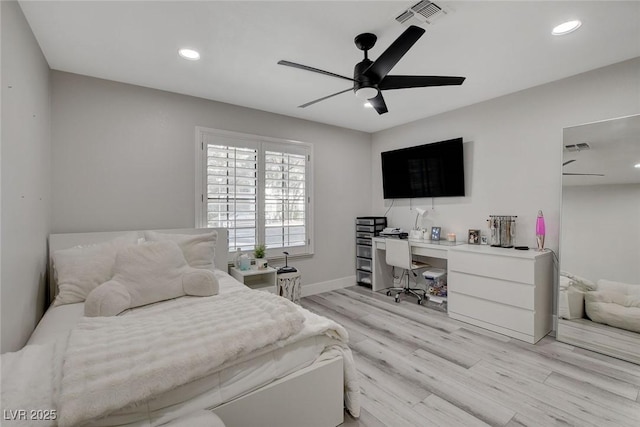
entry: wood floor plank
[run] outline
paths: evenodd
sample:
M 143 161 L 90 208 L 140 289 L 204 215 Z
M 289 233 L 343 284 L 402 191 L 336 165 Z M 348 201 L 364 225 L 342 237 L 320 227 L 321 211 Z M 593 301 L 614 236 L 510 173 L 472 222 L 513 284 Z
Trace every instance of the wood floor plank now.
M 634 420 L 640 425 L 640 406 L 635 399 L 631 400 L 607 391 L 588 383 L 554 372 L 546 379 L 545 384 L 579 397 L 586 401 L 591 401 L 594 405 L 605 406 Z
M 522 419 L 536 426 L 543 425 L 560 425 L 581 427 L 586 425 L 582 420 L 575 421 L 570 414 L 549 404 L 540 401 L 521 391 L 516 387 L 503 381 L 497 381 L 477 373 L 474 369 L 462 369 L 458 366 L 435 359 L 429 354 L 418 349 L 415 353 L 415 357 L 422 359 L 431 366 L 438 362 L 440 368 L 450 378 L 466 384 L 472 389 L 492 398 L 508 408 L 522 415 Z
M 511 372 L 489 362 L 481 361 L 469 370 L 480 373 L 493 381 L 503 382 L 514 388 L 518 388 L 523 393 L 532 398 L 557 408 L 586 423 L 602 426 L 622 426 L 637 427 L 637 423 L 626 416 L 601 405 L 597 405 L 592 402 L 543 384 L 516 376 Z
M 606 356 L 610 360 L 593 357 L 598 354 L 590 351 L 591 355 L 586 355 L 580 352 L 570 346 L 550 338 L 544 338 L 540 344 L 533 346 L 529 344 L 521 342 L 515 342 L 511 344 L 525 348 L 530 351 L 549 356 L 575 366 L 583 370 L 585 369 L 591 371 L 631 384 L 636 387 L 640 387 L 640 366 L 632 363 Z
M 357 365 L 359 373 L 369 381 L 377 385 L 380 389 L 385 390 L 390 394 L 392 394 L 409 406 L 413 406 L 420 402 L 430 395 L 430 392 L 413 384 L 401 381 L 401 379 L 382 370 L 367 359 L 363 357 L 358 353 L 354 353 L 354 359 Z
M 402 302 L 398 303 L 393 302 L 393 298 L 385 296 L 383 297 L 376 293 L 369 291 L 369 295 L 354 291 L 351 287 L 346 289 L 335 291 L 337 295 L 357 300 L 369 307 L 372 312 L 377 312 L 376 309 L 384 312 L 391 313 L 427 326 L 447 332 L 451 332 L 461 327 L 443 314 L 421 306 L 417 308 Z
M 380 388 L 377 384 L 371 381 L 367 377 L 363 377 L 360 381 L 362 406 L 384 423 L 389 426 L 407 427 L 418 426 L 435 426 L 437 425 L 413 410 L 412 407 L 399 399 L 393 394 L 384 389 Z
M 388 348 L 383 347 L 372 341 L 363 341 L 353 346 L 352 350 L 368 358 L 374 363 L 376 363 L 392 374 L 400 377 L 402 381 L 413 383 L 417 386 L 425 389 L 458 407 L 477 418 L 491 425 L 504 425 L 512 418 L 515 413 L 489 398 L 470 389 L 467 384 L 452 380 L 437 366 L 428 366 L 416 363 L 408 357 L 399 355 Z
M 564 426 L 635 426 L 640 425 L 636 410 L 640 411 L 640 366 L 557 342 L 554 337 L 546 336 L 536 346 L 448 318 L 445 314 L 418 305 L 411 299 L 397 303 L 391 297 L 360 287 L 353 287 L 301 299 L 302 305 L 312 311 L 331 318 L 342 324 L 351 335 L 351 346 L 362 380 L 362 419 L 356 420 L 345 418 L 344 427 L 374 427 L 403 425 L 421 427 L 425 425 L 484 425 L 517 427 Z
M 612 392 L 628 398 L 634 397 L 637 390 L 635 386 L 619 379 L 606 375 L 600 373 L 595 370 L 586 369 L 578 363 L 574 364 L 562 357 L 558 351 L 550 349 L 549 346 L 539 346 L 526 343 L 515 339 L 507 343 L 497 342 L 479 342 L 479 347 L 500 348 L 508 352 L 516 353 L 521 360 L 543 369 L 547 368 L 570 377 L 583 380 Z M 462 329 L 455 332 L 455 334 L 466 335 L 470 334 Z M 564 356 L 576 358 L 580 355 L 568 354 L 563 354 Z
M 352 331 L 370 339 L 374 340 L 384 346 L 396 349 L 400 354 L 410 354 L 418 348 L 415 342 L 403 340 L 395 336 L 394 332 L 388 329 L 380 330 L 371 327 L 367 320 L 369 316 L 365 316 L 356 320 L 348 318 L 332 310 L 330 304 L 325 306 L 322 300 L 317 299 L 315 300 L 310 300 L 306 303 L 308 307 L 318 310 L 317 313 L 323 315 L 332 319 L 344 326 L 351 335 Z M 355 343 L 350 340 L 351 344 Z
M 433 394 L 432 394 L 414 407 L 415 411 L 436 424 L 441 427 L 486 427 L 490 425 L 478 419 L 445 400 Z

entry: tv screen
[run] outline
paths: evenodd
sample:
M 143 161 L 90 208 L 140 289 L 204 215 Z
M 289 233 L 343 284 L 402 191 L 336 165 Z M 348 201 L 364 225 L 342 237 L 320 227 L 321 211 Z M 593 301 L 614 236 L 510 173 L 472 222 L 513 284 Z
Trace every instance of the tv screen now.
M 465 195 L 464 180 L 464 166 L 462 137 L 449 140 L 391 151 L 381 153 L 384 199 L 432 197 L 452 197 Z

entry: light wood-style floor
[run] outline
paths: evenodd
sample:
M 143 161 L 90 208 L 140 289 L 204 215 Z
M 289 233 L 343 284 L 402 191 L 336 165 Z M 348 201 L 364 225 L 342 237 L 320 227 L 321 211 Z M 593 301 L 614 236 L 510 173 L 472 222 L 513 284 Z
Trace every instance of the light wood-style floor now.
M 357 421 L 345 414 L 345 427 L 414 426 L 598 426 L 640 426 L 640 366 L 563 344 L 548 336 L 535 345 L 529 344 L 448 318 L 446 314 L 418 305 L 413 297 L 406 296 L 397 304 L 383 293 L 373 293 L 370 289 L 356 286 L 345 289 L 303 298 L 302 305 L 309 310 L 333 319 L 343 325 L 350 333 L 350 344 L 360 376 L 362 415 Z

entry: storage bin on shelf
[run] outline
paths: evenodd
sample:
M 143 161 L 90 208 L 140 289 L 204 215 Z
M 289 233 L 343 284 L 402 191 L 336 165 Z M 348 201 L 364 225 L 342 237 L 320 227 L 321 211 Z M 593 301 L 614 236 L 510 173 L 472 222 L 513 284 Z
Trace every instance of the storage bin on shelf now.
M 434 268 L 430 269 L 426 270 L 422 273 L 426 281 L 426 294 L 432 302 L 441 302 L 439 303 L 446 301 L 447 297 L 447 289 L 446 272 L 444 269 Z
M 372 273 L 372 265 L 371 261 L 372 255 L 372 238 L 378 235 L 386 227 L 387 222 L 385 217 L 365 216 L 367 217 L 357 217 L 355 225 L 356 227 L 356 280 L 358 284 L 370 287 L 372 283 L 371 277 Z

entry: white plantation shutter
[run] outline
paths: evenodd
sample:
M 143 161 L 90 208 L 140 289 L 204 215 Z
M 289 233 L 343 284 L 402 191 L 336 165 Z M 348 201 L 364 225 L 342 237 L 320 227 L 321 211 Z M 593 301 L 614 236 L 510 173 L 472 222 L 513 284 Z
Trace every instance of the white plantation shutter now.
M 311 224 L 311 146 L 307 144 L 201 128 L 197 128 L 198 148 L 201 152 L 196 165 L 196 189 L 197 199 L 196 222 L 199 226 L 228 228 L 229 234 L 229 251 L 234 253 L 238 247 L 244 251 L 252 251 L 256 244 L 264 243 L 267 247 L 267 256 L 279 256 L 284 249 L 292 255 L 312 253 Z
M 258 200 L 257 163 L 257 150 L 253 148 L 239 147 L 227 145 L 207 144 L 206 148 L 207 156 L 207 227 L 220 227 L 227 228 L 229 232 L 229 249 L 234 251 L 238 248 L 245 250 L 253 249 L 257 242 L 257 204 Z
M 307 203 L 306 186 L 306 173 L 307 155 L 291 153 L 281 150 L 274 151 L 270 150 L 265 150 L 265 194 L 264 198 L 265 212 L 265 242 L 268 248 L 283 248 L 297 246 L 305 246 L 307 241 L 306 228 L 306 207 Z

